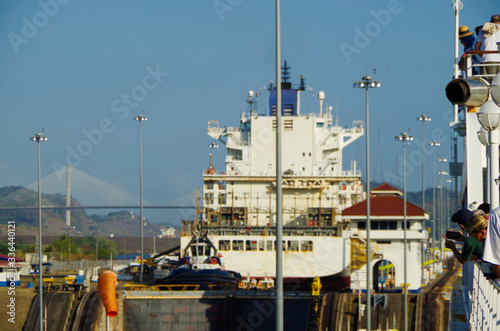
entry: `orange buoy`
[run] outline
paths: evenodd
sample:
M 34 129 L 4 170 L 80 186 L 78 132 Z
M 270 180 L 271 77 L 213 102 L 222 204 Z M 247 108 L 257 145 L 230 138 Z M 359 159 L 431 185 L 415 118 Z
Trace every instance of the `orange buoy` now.
M 101 300 L 105 308 L 108 317 L 114 317 L 118 314 L 117 310 L 116 287 L 117 278 L 115 272 L 108 270 L 106 270 L 99 276 L 98 281 L 98 287 Z

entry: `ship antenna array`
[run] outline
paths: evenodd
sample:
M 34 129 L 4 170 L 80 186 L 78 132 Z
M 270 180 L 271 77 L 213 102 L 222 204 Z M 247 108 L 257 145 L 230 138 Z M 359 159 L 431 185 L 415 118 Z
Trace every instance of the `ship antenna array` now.
M 281 67 L 282 71 L 282 82 L 284 83 L 288 83 L 290 78 L 290 71 L 288 71 L 292 68 L 287 66 L 287 62 L 285 59 L 284 64 L 284 65 L 285 66 Z

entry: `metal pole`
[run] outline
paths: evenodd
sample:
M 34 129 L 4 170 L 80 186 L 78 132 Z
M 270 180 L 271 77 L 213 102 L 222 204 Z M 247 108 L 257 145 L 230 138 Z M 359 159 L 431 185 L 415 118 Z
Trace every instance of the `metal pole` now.
M 68 271 L 70 267 L 70 253 L 71 231 L 71 210 L 67 209 L 69 210 L 66 210 L 66 223 L 68 227 Z M 66 206 L 71 206 L 70 182 L 70 166 L 71 165 L 67 164 L 66 169 Z
M 142 170 L 142 121 L 139 121 L 140 149 L 140 238 L 140 248 L 141 252 L 140 261 L 140 281 L 142 284 L 143 280 L 143 257 L 144 253 L 143 240 L 143 186 L 142 179 L 143 181 Z
M 435 173 L 435 146 L 433 146 L 433 230 L 433 239 L 437 239 L 436 234 L 436 192 Z
M 494 179 L 498 177 L 499 171 L 499 133 L 496 129 L 492 131 L 489 131 L 490 139 L 490 183 L 491 188 L 490 193 L 490 210 L 492 210 L 499 206 L 499 191 L 493 183 Z
M 407 225 L 406 190 L 406 158 L 405 156 L 406 142 L 407 141 L 403 140 L 403 182 L 404 212 L 404 313 L 404 331 L 407 331 L 408 319 L 408 302 L 407 273 Z
M 426 124 L 425 120 L 423 121 L 422 122 L 422 207 L 425 211 L 425 122 Z
M 460 0 L 455 0 L 455 6 L 454 4 L 455 14 L 455 22 L 454 39 L 455 43 L 454 52 L 455 63 L 454 64 L 454 77 L 455 79 L 459 77 L 459 69 L 458 65 L 459 61 L 459 12 L 461 9 L 462 4 Z
M 70 268 L 70 252 L 71 236 L 71 228 L 68 228 L 68 271 Z
M 40 330 L 43 330 L 43 301 L 42 272 L 43 274 L 42 267 L 42 225 L 41 202 L 41 166 L 40 141 L 38 138 L 38 211 L 39 217 L 38 221 L 39 229 L 39 248 L 38 246 L 39 254 L 39 316 Z
M 366 227 L 367 239 L 366 257 L 367 279 L 367 293 L 366 297 L 367 301 L 366 305 L 367 309 L 367 321 L 366 330 L 369 331 L 371 330 L 371 274 L 370 237 L 371 224 L 370 215 L 370 160 L 369 137 L 369 84 L 367 83 L 365 87 L 365 93 L 366 127 L 366 173 L 367 201 L 366 209 L 367 219 Z
M 98 258 L 98 228 L 96 228 L 96 248 L 95 265 L 97 268 Z
M 123 260 L 125 261 L 126 254 L 125 251 L 125 232 L 123 229 Z
M 281 39 L 280 16 L 280 0 L 276 0 L 276 331 L 284 331 L 283 280 L 283 263 L 282 230 L 282 196 L 281 145 L 281 104 L 282 100 L 281 89 Z

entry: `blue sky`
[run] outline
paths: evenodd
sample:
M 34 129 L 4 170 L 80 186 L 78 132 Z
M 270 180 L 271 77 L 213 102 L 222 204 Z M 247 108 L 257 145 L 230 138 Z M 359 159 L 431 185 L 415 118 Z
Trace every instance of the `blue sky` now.
M 0 122 L 0 186 L 31 184 L 37 180 L 36 145 L 28 139 L 43 128 L 49 140 L 42 145 L 42 176 L 47 176 L 61 164 L 70 162 L 80 170 L 134 196 L 139 193 L 138 125 L 132 118 L 144 110 L 149 121 L 143 125 L 144 199 L 155 204 L 178 202 L 201 186 L 201 172 L 208 164 L 210 138 L 206 134 L 207 121 L 218 120 L 224 125 L 237 125 L 242 102 L 250 89 L 256 90 L 274 79 L 274 1 L 252 0 L 180 1 L 120 1 L 43 0 L 37 1 L 1 1 L 0 8 L 0 109 L 4 119 Z M 452 105 L 445 98 L 444 88 L 452 77 L 454 13 L 449 1 L 424 0 L 420 1 L 335 1 L 282 1 L 282 57 L 292 68 L 292 78 L 296 83 L 301 73 L 315 92 L 325 90 L 327 102 L 335 107 L 338 97 L 340 125 L 350 126 L 353 120 L 364 120 L 364 92 L 352 87 L 352 82 L 376 69 L 375 77 L 383 86 L 370 92 L 371 168 L 372 180 L 377 173 L 395 173 L 402 144 L 394 141 L 394 136 L 409 129 L 416 141 L 406 149 L 409 155 L 408 190 L 421 190 L 421 125 L 415 117 L 426 113 L 433 119 L 426 129 L 426 138 L 439 138 L 442 143 L 437 155 L 450 158 L 450 125 Z M 461 23 L 472 28 L 489 20 L 490 16 L 499 13 L 498 2 L 493 0 L 466 0 L 460 13 Z M 345 161 L 364 155 L 364 139 L 346 149 Z M 431 186 L 431 154 L 426 155 L 426 186 Z M 216 168 L 223 168 L 223 150 L 216 151 Z M 64 191 L 64 185 L 48 184 L 47 191 Z M 167 214 L 152 213 L 148 216 L 158 221 L 165 220 Z M 355 35 L 368 29 L 369 34 L 364 40 Z M 345 54 L 346 45 L 357 48 L 350 55 Z M 380 154 L 377 153 L 378 133 L 380 131 Z M 309 105 L 315 105 L 316 101 L 310 97 Z M 180 215 L 170 213 L 171 220 Z

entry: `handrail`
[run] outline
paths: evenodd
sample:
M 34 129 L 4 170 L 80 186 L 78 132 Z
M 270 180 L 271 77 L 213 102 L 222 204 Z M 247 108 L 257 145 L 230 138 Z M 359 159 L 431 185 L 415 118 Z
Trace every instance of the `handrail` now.
M 462 70 L 465 74 L 465 78 L 486 78 L 486 79 L 494 77 L 496 75 L 488 75 L 490 74 L 485 75 L 481 74 L 477 75 L 473 75 L 472 73 L 472 69 L 475 68 L 485 67 L 492 66 L 497 66 L 498 64 L 499 63 L 495 63 L 489 64 L 488 62 L 484 63 L 474 64 L 472 62 L 472 56 L 475 55 L 493 54 L 497 54 L 500 52 L 498 51 L 466 51 L 468 52 L 464 52 L 464 54 L 466 61 L 466 70 Z
M 468 262 L 463 265 L 463 270 L 462 285 L 466 315 L 470 330 L 496 330 L 500 322 L 500 314 L 497 313 L 500 311 L 500 288 L 499 279 L 490 280 L 485 278 L 483 274 L 481 264 L 477 262 Z

